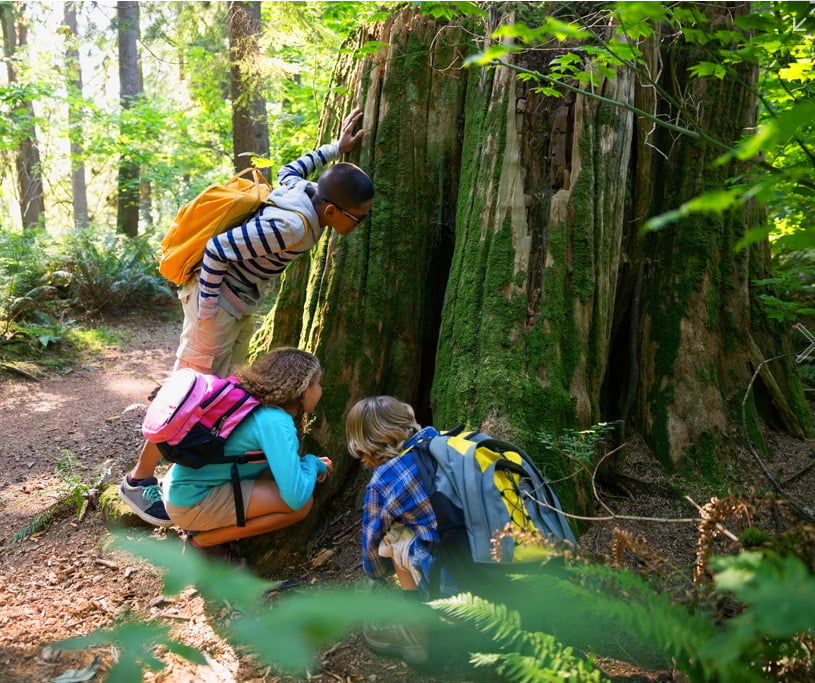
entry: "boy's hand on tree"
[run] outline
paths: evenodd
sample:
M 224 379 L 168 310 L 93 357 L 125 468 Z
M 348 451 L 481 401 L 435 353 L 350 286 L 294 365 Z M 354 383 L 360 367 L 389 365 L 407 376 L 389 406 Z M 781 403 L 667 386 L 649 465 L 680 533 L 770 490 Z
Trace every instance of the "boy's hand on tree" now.
M 362 110 L 357 107 L 343 120 L 339 141 L 339 150 L 341 154 L 352 150 L 359 140 L 361 140 L 365 132 L 362 128 L 355 133 L 352 131 L 362 116 Z

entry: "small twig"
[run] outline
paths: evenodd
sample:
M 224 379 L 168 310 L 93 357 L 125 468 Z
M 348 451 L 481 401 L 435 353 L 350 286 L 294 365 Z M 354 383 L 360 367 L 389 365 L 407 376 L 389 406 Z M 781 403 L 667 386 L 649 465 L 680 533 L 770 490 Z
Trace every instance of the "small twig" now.
M 774 360 L 799 355 L 795 353 L 789 353 L 780 355 L 761 361 L 756 368 L 746 390 L 741 404 L 742 418 L 742 425 L 744 430 L 745 438 L 749 451 L 757 463 L 762 472 L 778 493 L 787 500 L 796 512 L 804 518 L 810 521 L 815 521 L 815 517 L 810 510 L 787 492 L 771 473 L 757 452 L 751 440 L 747 426 L 747 419 L 746 404 L 751 389 L 763 366 Z
M 815 467 L 815 460 L 805 466 L 797 472 L 793 474 L 789 477 L 781 482 L 782 485 L 786 485 L 793 482 L 812 468 Z
M 664 523 L 697 523 L 701 520 L 698 518 L 665 518 L 647 517 L 627 515 L 621 515 L 614 513 L 609 509 L 609 516 L 602 517 L 594 516 L 592 517 L 582 516 L 567 512 L 538 499 L 529 496 L 536 504 L 554 511 L 570 519 L 586 521 L 604 521 L 623 520 L 653 522 Z
M 608 507 L 600 497 L 597 490 L 596 481 L 596 476 L 603 461 L 623 448 L 626 444 L 625 442 L 618 447 L 603 455 L 599 460 L 593 470 L 591 479 L 593 495 L 598 502 L 609 514 L 614 515 L 613 511 Z
M 335 545 L 338 541 L 342 540 L 351 533 L 356 530 L 357 527 L 361 526 L 363 520 L 360 518 L 350 527 L 344 531 L 338 536 L 333 539 L 333 542 Z

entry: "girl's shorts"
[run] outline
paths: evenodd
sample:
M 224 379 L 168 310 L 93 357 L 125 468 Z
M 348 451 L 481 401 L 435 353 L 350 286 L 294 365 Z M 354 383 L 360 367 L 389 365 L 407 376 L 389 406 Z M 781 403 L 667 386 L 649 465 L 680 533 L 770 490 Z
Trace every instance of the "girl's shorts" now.
M 233 488 L 231 483 L 226 483 L 212 489 L 205 498 L 191 506 L 185 507 L 175 506 L 165 500 L 165 508 L 172 522 L 181 529 L 192 531 L 204 531 L 237 525 L 237 520 Z M 245 513 L 255 483 L 254 479 L 240 481 Z

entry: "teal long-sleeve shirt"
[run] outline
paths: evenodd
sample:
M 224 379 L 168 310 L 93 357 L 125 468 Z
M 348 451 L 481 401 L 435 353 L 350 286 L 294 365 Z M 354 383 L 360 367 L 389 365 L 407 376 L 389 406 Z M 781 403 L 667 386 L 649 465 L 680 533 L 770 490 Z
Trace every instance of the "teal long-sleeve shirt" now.
M 256 478 L 268 468 L 277 484 L 282 498 L 287 505 L 294 510 L 302 508 L 312 495 L 318 477 L 327 471 L 326 464 L 313 454 L 299 455 L 299 444 L 296 427 L 293 418 L 281 408 L 260 406 L 242 421 L 227 439 L 224 451 L 226 455 L 238 455 L 252 451 L 262 451 L 266 458 L 266 462 L 240 464 L 238 468 L 241 480 Z M 212 488 L 231 482 L 231 464 L 213 464 L 197 469 L 173 464 L 164 482 L 164 495 L 167 502 L 180 507 L 188 507 L 204 499 Z

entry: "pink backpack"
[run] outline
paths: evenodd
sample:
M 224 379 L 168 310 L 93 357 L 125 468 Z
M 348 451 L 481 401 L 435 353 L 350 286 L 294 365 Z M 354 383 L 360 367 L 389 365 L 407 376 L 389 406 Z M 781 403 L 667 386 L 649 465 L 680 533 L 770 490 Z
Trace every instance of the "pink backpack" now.
M 224 445 L 227 438 L 239 423 L 260 403 L 242 388 L 234 376 L 223 379 L 185 368 L 176 372 L 160 389 L 148 408 L 142 427 L 143 436 L 149 441 L 156 443 L 164 458 L 171 462 L 197 469 L 210 464 L 232 464 L 232 478 L 239 527 L 245 524 L 237 465 L 249 462 L 261 462 L 266 460 L 262 451 L 252 451 L 239 456 L 224 456 Z

